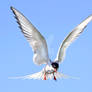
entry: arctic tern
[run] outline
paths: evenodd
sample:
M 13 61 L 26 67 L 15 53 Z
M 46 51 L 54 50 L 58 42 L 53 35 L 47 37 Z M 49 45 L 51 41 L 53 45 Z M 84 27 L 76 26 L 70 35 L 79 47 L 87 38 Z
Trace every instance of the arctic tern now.
M 39 65 L 46 64 L 46 65 L 40 72 L 24 76 L 18 77 L 15 78 L 30 79 L 40 79 L 44 80 L 51 79 L 57 80 L 57 78 L 66 78 L 70 76 L 65 75 L 62 73 L 58 72 L 59 66 L 59 64 L 63 62 L 65 55 L 66 50 L 71 43 L 84 31 L 84 29 L 91 20 L 92 22 L 92 15 L 89 16 L 76 27 L 73 29 L 63 41 L 60 46 L 55 60 L 53 61 L 49 58 L 48 51 L 48 49 L 47 44 L 45 39 L 32 23 L 20 12 L 18 10 L 11 6 L 11 9 L 13 12 L 21 30 L 27 40 L 32 48 L 33 52 L 34 52 L 33 61 L 35 64 Z

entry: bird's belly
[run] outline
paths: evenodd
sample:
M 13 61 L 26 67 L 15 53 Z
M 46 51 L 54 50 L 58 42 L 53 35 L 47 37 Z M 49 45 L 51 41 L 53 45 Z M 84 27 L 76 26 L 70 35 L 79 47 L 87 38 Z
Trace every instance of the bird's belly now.
M 45 70 L 46 74 L 49 74 L 54 73 L 54 68 L 53 70 L 52 66 L 47 66 Z
M 47 69 L 46 74 L 51 74 L 55 72 L 54 70 L 48 70 Z

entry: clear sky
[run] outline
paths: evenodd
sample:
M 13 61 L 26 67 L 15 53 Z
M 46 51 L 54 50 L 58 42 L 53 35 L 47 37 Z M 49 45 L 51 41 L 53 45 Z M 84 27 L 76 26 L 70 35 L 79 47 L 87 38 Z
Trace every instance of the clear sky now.
M 51 92 L 92 92 L 92 22 L 89 24 L 85 30 L 80 36 L 67 50 L 66 57 L 64 61 L 60 66 L 60 70 L 58 71 L 62 71 L 65 74 L 73 76 L 80 77 L 80 80 L 68 79 L 61 79 L 56 82 L 52 80 L 53 81 L 47 80 L 48 81 L 36 80 L 19 80 L 21 79 L 16 80 L 12 80 L 8 79 L 8 77 L 15 76 L 20 76 L 34 73 L 39 71 L 43 68 L 43 64 L 41 67 L 35 65 L 32 60 L 33 53 L 31 48 L 18 27 L 18 25 L 15 20 L 13 16 L 14 16 L 10 9 L 10 6 L 13 6 L 23 13 L 36 27 L 46 39 L 48 44 L 50 58 L 53 60 L 55 59 L 58 49 L 60 44 L 71 30 L 83 20 L 92 13 L 92 0 L 1 0 L 0 3 L 0 55 L 0 92 Z

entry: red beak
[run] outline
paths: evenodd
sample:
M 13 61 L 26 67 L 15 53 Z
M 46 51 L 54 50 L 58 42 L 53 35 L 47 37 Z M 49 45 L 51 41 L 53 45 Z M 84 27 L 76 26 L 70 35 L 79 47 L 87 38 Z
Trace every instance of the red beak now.
M 54 72 L 57 72 L 57 69 L 54 69 Z

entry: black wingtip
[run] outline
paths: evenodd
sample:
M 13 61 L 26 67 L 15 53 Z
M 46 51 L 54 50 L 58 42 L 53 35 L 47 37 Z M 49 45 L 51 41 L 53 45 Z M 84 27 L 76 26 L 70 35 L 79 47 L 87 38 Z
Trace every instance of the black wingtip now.
M 10 8 L 14 14 L 15 16 L 16 19 L 15 9 L 14 11 L 15 8 L 11 6 Z
M 10 6 L 10 8 L 12 11 L 17 10 L 12 6 Z
M 11 6 L 10 5 L 10 9 L 13 10 L 13 7 Z

